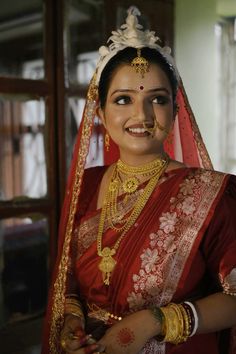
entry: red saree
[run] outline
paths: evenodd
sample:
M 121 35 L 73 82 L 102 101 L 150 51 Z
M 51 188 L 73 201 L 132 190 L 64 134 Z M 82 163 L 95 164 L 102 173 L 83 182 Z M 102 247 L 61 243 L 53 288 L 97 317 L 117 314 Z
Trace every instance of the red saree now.
M 214 172 L 188 168 L 175 170 L 166 174 L 160 182 L 137 221 L 138 227 L 134 226 L 126 235 L 116 256 L 121 257 L 113 275 L 114 280 L 109 290 L 102 288 L 101 277 L 98 269 L 95 243 L 97 223 L 93 220 L 99 217 L 99 211 L 95 211 L 96 197 L 91 204 L 91 198 L 95 196 L 105 168 L 85 169 L 91 164 L 87 157 L 92 146 L 98 146 L 101 138 L 101 131 L 95 120 L 98 97 L 97 88 L 92 79 L 88 92 L 83 116 L 74 150 L 74 154 L 69 175 L 59 229 L 58 256 L 50 291 L 44 333 L 42 354 L 58 354 L 62 352 L 60 344 L 60 334 L 64 319 L 65 295 L 77 286 L 86 310 L 88 297 L 89 305 L 96 304 L 119 315 L 145 307 L 152 303 L 166 304 L 171 300 L 178 301 L 201 297 L 208 293 L 204 281 L 209 266 L 206 261 L 207 257 L 212 260 L 212 264 L 218 259 L 211 272 L 213 279 L 213 293 L 219 282 L 218 272 L 225 289 L 231 290 L 232 278 L 231 270 L 235 268 L 235 221 L 232 215 L 236 207 L 235 202 L 236 189 L 234 180 L 234 199 L 227 200 L 232 177 Z M 171 140 L 165 144 L 165 149 L 171 157 L 184 162 L 188 166 L 211 168 L 211 163 L 181 83 L 180 84 L 177 99 L 179 110 Z M 153 339 L 145 347 L 141 353 L 184 353 L 213 354 L 220 353 L 217 347 L 216 333 L 192 337 L 184 344 L 174 347 L 170 345 L 161 345 Z M 109 153 L 104 152 L 103 158 L 92 162 L 94 166 L 114 163 L 118 159 L 117 146 L 111 145 Z M 80 238 L 77 243 L 78 228 L 90 220 L 93 233 L 89 237 Z M 77 268 L 73 267 L 72 256 L 78 252 Z M 108 230 L 104 238 L 105 242 L 112 233 Z M 159 246 L 164 250 L 159 261 Z M 74 269 L 76 269 L 77 283 L 75 285 Z M 208 245 L 206 249 L 201 250 L 204 244 Z M 214 257 L 217 251 L 221 258 Z M 225 246 L 225 257 L 221 252 Z M 215 243 L 220 234 L 219 243 Z M 177 225 L 180 229 L 176 235 Z M 174 242 L 179 235 L 178 243 Z M 199 181 L 195 185 L 195 178 Z M 197 204 L 191 206 L 192 201 Z M 182 188 L 183 182 L 187 185 Z M 157 287 L 153 286 L 156 280 Z M 193 187 L 195 192 L 191 194 Z
M 98 186 L 105 168 L 95 168 L 87 171 L 83 188 L 81 193 L 82 203 L 73 235 L 77 256 L 75 264 L 75 271 L 80 296 L 88 312 L 88 317 L 106 322 L 99 312 L 88 310 L 98 307 L 119 316 L 148 307 L 152 304 L 163 305 L 168 304 L 171 300 L 175 302 L 200 298 L 212 292 L 220 291 L 219 274 L 224 278 L 236 265 L 236 261 L 233 255 L 236 251 L 236 221 L 228 213 L 228 209 L 236 205 L 236 180 L 229 181 L 229 176 L 221 173 L 193 168 L 182 168 L 165 173 L 135 224 L 127 233 L 120 246 L 116 256 L 117 264 L 113 272 L 109 288 L 103 284 L 102 276 L 98 268 L 98 261 L 96 241 L 100 210 L 96 210 L 96 193 L 90 202 L 90 196 Z M 215 333 L 192 336 L 186 343 L 177 346 L 161 344 L 154 339 L 147 343 L 141 353 L 149 353 L 216 354 L 220 353 L 218 337 Z M 111 229 L 107 229 L 103 237 L 103 246 L 112 246 L 115 242 L 117 236 Z M 86 184 L 90 185 L 94 183 L 93 190 L 88 191 Z M 120 208 L 123 209 L 127 206 L 120 200 Z M 210 279 L 211 289 L 206 286 Z

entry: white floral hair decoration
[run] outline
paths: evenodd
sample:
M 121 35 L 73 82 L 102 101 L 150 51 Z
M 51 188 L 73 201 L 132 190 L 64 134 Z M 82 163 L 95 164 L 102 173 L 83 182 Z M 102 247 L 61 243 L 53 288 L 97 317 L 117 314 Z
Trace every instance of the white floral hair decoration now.
M 139 24 L 137 16 L 141 15 L 140 11 L 134 6 L 133 6 L 128 9 L 128 15 L 126 19 L 126 23 L 122 25 L 117 31 L 113 31 L 107 42 L 110 43 L 108 46 L 101 46 L 99 49 L 100 58 L 97 65 L 96 80 L 96 84 L 98 84 L 103 70 L 112 57 L 116 55 L 120 51 L 128 47 L 131 47 L 139 49 L 146 47 L 152 48 L 156 50 L 161 53 L 175 73 L 177 80 L 179 80 L 179 75 L 173 58 L 171 55 L 171 48 L 166 46 L 162 47 L 157 43 L 161 40 L 156 36 L 154 31 L 143 30 L 143 26 Z

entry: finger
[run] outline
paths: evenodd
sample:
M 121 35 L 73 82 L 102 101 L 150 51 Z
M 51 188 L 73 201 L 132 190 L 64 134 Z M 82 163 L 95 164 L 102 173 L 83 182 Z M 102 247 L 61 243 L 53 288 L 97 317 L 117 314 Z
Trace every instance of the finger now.
M 94 354 L 106 353 L 106 349 L 105 345 L 101 344 L 98 344 L 98 349 L 95 353 L 94 351 Z
M 74 335 L 73 334 L 73 339 L 68 340 L 66 343 L 66 345 L 69 350 L 76 350 L 85 346 L 86 345 L 94 344 L 95 343 L 93 339 L 92 341 L 91 335 L 87 335 L 79 338 L 78 336 Z
M 100 346 L 97 344 L 92 344 L 88 346 L 83 348 L 84 354 L 91 354 L 96 352 L 100 352 Z
M 82 338 L 85 336 L 86 336 L 86 335 L 85 331 L 81 328 L 76 328 L 73 332 L 75 336 L 75 337 Z

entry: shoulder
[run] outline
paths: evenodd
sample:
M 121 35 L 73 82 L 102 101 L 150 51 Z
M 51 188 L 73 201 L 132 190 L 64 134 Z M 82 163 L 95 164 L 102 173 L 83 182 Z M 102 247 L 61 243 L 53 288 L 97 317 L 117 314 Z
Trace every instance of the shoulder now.
M 84 174 L 84 178 L 88 178 L 94 176 L 99 176 L 104 174 L 107 168 L 107 166 L 95 166 L 97 167 L 92 167 L 85 169 Z
M 176 160 L 170 160 L 169 164 L 166 170 L 167 172 L 178 169 L 183 168 L 184 168 L 187 166 L 181 162 L 180 162 Z
M 93 167 L 86 169 L 85 168 L 84 175 L 82 185 L 82 191 L 90 192 L 88 191 L 92 190 L 94 192 L 100 183 L 104 174 L 106 171 L 107 167 L 105 166 L 95 166 L 97 167 Z
M 228 173 L 213 170 L 209 170 L 202 168 L 187 168 L 187 171 L 186 178 L 194 178 L 195 182 L 198 184 L 203 184 L 207 185 L 208 188 L 212 190 L 221 190 L 221 193 L 222 197 L 229 195 L 235 199 L 236 199 L 236 176 Z

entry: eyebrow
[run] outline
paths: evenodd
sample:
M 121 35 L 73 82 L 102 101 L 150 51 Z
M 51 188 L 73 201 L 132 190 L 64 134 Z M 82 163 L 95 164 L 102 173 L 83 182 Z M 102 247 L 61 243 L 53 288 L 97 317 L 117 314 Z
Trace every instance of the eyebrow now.
M 158 88 L 153 88 L 146 91 L 147 92 L 149 93 L 162 91 L 166 92 L 169 96 L 170 95 L 170 91 L 167 88 L 163 87 L 156 87 Z M 114 90 L 111 94 L 112 97 L 115 93 L 134 92 L 139 92 L 139 90 L 131 89 L 118 89 Z

